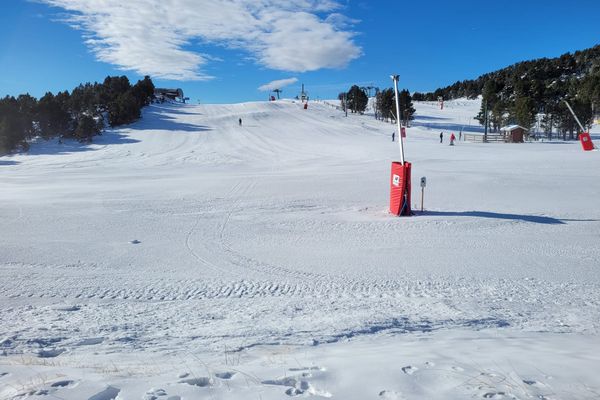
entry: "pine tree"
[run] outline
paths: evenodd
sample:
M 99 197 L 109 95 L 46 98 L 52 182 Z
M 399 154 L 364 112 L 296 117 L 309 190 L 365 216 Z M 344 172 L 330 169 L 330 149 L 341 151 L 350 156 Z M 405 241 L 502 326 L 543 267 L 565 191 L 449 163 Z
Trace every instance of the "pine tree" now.
M 382 119 L 386 120 L 394 118 L 395 114 L 394 95 L 394 90 L 390 88 L 383 90 L 377 94 L 376 99 L 377 108 L 380 115 Z
M 475 117 L 482 125 L 485 124 L 485 118 L 486 120 L 485 112 L 486 106 L 488 111 L 488 112 L 494 108 L 499 99 L 497 92 L 498 86 L 494 80 L 488 80 L 484 85 L 482 95 L 482 100 L 481 109 L 478 115 Z
M 25 119 L 22 116 L 19 110 L 19 105 L 18 100 L 11 96 L 8 96 L 0 100 L 0 154 L 8 153 L 20 146 L 22 147 L 26 147 L 27 141 L 27 128 Z
M 109 104 L 108 114 L 109 120 L 109 124 L 114 127 L 119 125 L 128 124 L 140 118 L 141 114 L 139 105 L 137 100 L 131 91 L 127 91 L 119 96 Z
M 520 97 L 515 100 L 514 110 L 514 114 L 515 118 L 517 124 L 529 130 L 532 128 L 535 123 L 536 119 L 536 114 L 535 107 L 534 103 L 532 99 L 528 97 Z
M 408 122 L 414 119 L 414 114 L 416 110 L 414 109 L 411 96 L 408 90 L 404 89 L 399 92 L 399 99 L 400 117 L 404 124 L 404 125 L 408 126 Z
M 75 130 L 75 138 L 82 142 L 90 142 L 93 136 L 99 133 L 98 126 L 95 119 L 88 115 L 81 115 L 77 121 L 77 126 Z
M 353 85 L 348 92 L 347 95 L 348 108 L 354 113 L 364 113 L 365 110 L 368 103 L 368 97 L 364 91 L 360 89 L 357 85 Z
M 143 80 L 139 80 L 133 87 L 134 94 L 138 101 L 141 107 L 149 105 L 154 97 L 154 93 L 155 87 L 152 81 L 149 76 L 145 76 Z

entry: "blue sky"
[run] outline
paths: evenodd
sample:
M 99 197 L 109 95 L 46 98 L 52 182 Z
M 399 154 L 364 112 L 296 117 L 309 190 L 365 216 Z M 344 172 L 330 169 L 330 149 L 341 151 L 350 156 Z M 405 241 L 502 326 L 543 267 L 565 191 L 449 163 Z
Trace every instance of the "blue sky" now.
M 133 82 L 148 72 L 158 86 L 181 87 L 193 102 L 216 103 L 261 100 L 268 96 L 258 87 L 274 80 L 296 81 L 283 88 L 283 96 L 297 95 L 303 82 L 313 98 L 332 98 L 354 83 L 384 88 L 391 86 L 390 73 L 400 73 L 401 86 L 413 91 L 427 91 L 504 67 L 518 61 L 542 57 L 551 57 L 600 44 L 600 25 L 593 20 L 600 12 L 600 2 L 591 0 L 567 1 L 446 1 L 430 0 L 426 2 L 385 1 L 289 0 L 36 0 L 5 0 L 0 3 L 0 95 L 15 95 L 27 92 L 38 97 L 46 92 L 70 89 L 82 82 L 103 80 L 105 76 L 126 74 Z

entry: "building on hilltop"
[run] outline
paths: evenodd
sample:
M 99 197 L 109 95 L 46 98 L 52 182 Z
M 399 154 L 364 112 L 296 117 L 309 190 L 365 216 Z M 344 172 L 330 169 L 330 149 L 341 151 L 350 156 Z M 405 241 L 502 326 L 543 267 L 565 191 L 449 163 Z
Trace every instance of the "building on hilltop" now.
M 171 99 L 169 100 L 178 101 L 184 103 L 188 98 L 184 97 L 183 89 L 179 88 L 174 89 L 164 88 L 155 88 L 154 94 L 157 99 L 162 100 Z

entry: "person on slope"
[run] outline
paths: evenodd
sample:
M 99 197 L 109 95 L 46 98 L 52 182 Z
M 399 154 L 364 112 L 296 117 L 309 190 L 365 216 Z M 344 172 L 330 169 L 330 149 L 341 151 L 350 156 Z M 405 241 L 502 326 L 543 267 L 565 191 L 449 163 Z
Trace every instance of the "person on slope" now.
M 456 139 L 455 135 L 454 134 L 453 132 L 450 137 L 450 145 L 453 146 L 454 146 L 454 142 Z
M 443 143 L 443 132 L 440 132 L 440 143 Z
M 396 141 L 395 140 L 395 131 L 393 131 L 392 136 L 392 142 Z
M 239 122 L 239 126 L 242 126 L 242 120 L 240 117 L 238 121 Z

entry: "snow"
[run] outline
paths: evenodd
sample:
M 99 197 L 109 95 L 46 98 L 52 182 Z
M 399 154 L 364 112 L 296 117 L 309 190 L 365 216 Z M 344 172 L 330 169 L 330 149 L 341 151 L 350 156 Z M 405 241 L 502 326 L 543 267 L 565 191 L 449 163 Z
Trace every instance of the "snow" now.
M 506 131 L 510 132 L 516 129 L 520 129 L 519 128 L 527 131 L 529 129 L 524 128 L 519 125 L 513 125 L 515 124 L 507 126 L 501 128 L 500 130 L 502 131 Z
M 126 399 L 271 398 L 310 396 L 350 399 L 598 398 L 600 379 L 594 372 L 600 360 L 600 266 L 599 152 L 583 152 L 578 142 L 540 142 L 519 144 L 439 143 L 439 133 L 483 131 L 473 118 L 480 109 L 480 100 L 445 101 L 443 111 L 436 102 L 416 104 L 417 116 L 407 133 L 406 156 L 413 164 L 413 203 L 420 209 L 419 177 L 426 176 L 425 211 L 407 219 L 387 214 L 390 162 L 398 157 L 398 144 L 390 142 L 395 126 L 364 115 L 345 115 L 325 102 L 311 102 L 305 111 L 298 102 L 284 101 L 224 105 L 153 105 L 136 124 L 105 133 L 91 144 L 36 142 L 28 154 L 0 158 L 0 322 L 0 398 Z

